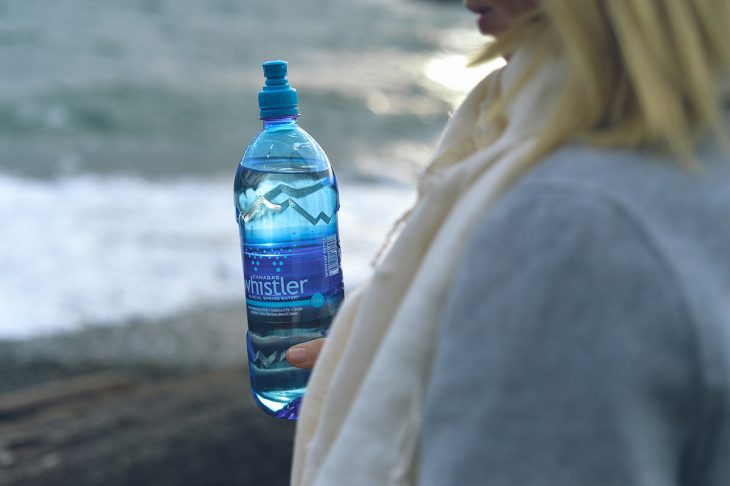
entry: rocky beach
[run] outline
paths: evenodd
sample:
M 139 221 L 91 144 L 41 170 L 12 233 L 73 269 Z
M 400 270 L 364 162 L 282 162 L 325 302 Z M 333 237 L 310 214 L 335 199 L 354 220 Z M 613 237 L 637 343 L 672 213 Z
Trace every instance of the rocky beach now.
M 0 342 L 0 485 L 120 485 L 141 484 L 170 485 L 248 484 L 287 485 L 295 422 L 273 419 L 259 410 L 250 395 L 241 342 L 244 330 L 242 308 L 210 308 L 156 322 L 135 322 L 113 327 L 91 327 L 75 333 L 26 341 Z

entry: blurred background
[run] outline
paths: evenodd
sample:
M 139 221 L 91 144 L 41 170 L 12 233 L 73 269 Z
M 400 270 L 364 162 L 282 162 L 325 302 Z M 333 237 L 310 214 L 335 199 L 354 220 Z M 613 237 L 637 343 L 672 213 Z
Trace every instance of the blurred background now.
M 327 150 L 341 186 L 340 224 L 346 292 L 368 276 L 369 263 L 390 224 L 415 201 L 415 179 L 425 164 L 449 115 L 469 90 L 495 65 L 466 69 L 466 60 L 484 41 L 460 1 L 378 0 L 135 0 L 104 2 L 89 0 L 0 0 L 0 395 L 0 484 L 287 484 L 294 424 L 273 419 L 258 411 L 249 395 L 242 341 L 245 331 L 242 275 L 232 197 L 232 178 L 244 148 L 260 129 L 256 102 L 263 80 L 260 64 L 269 59 L 289 60 L 290 81 L 300 92 L 301 124 Z

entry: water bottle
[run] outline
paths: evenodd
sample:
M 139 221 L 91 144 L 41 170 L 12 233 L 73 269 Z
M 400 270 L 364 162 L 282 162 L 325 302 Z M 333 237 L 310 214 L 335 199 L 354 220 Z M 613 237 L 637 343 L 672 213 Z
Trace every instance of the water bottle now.
M 287 80 L 287 62 L 270 61 L 263 64 L 265 84 L 258 97 L 263 129 L 247 148 L 237 169 L 234 186 L 234 200 L 240 236 L 248 323 L 246 339 L 251 389 L 256 402 L 264 411 L 278 418 L 296 419 L 310 371 L 290 366 L 284 357 L 287 349 L 294 345 L 324 336 L 344 296 L 337 218 L 339 200 L 336 178 L 326 155 L 316 141 L 298 125 L 298 96 Z

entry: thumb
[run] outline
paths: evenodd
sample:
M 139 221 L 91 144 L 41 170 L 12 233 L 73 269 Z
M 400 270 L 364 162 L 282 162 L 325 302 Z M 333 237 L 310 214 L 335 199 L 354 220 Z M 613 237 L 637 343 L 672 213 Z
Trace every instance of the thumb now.
M 300 368 L 304 368 L 311 369 L 314 365 L 320 353 L 321 349 L 325 342 L 325 338 L 320 338 L 314 340 L 299 344 L 290 348 L 289 349 L 286 354 L 287 361 L 293 366 Z

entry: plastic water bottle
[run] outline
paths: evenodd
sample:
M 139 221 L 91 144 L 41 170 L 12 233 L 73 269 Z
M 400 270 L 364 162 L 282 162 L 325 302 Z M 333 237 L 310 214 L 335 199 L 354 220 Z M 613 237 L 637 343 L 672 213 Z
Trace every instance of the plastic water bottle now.
M 336 178 L 326 155 L 316 141 L 296 123 L 299 115 L 297 94 L 287 81 L 287 63 L 283 61 L 264 62 L 265 85 L 258 98 L 263 128 L 246 150 L 237 170 L 234 186 L 234 199 L 241 243 L 248 323 L 247 346 L 251 387 L 255 401 L 264 411 L 278 418 L 296 419 L 310 371 L 291 367 L 284 357 L 287 349 L 296 344 L 324 336 L 344 296 L 337 218 L 339 200 Z

